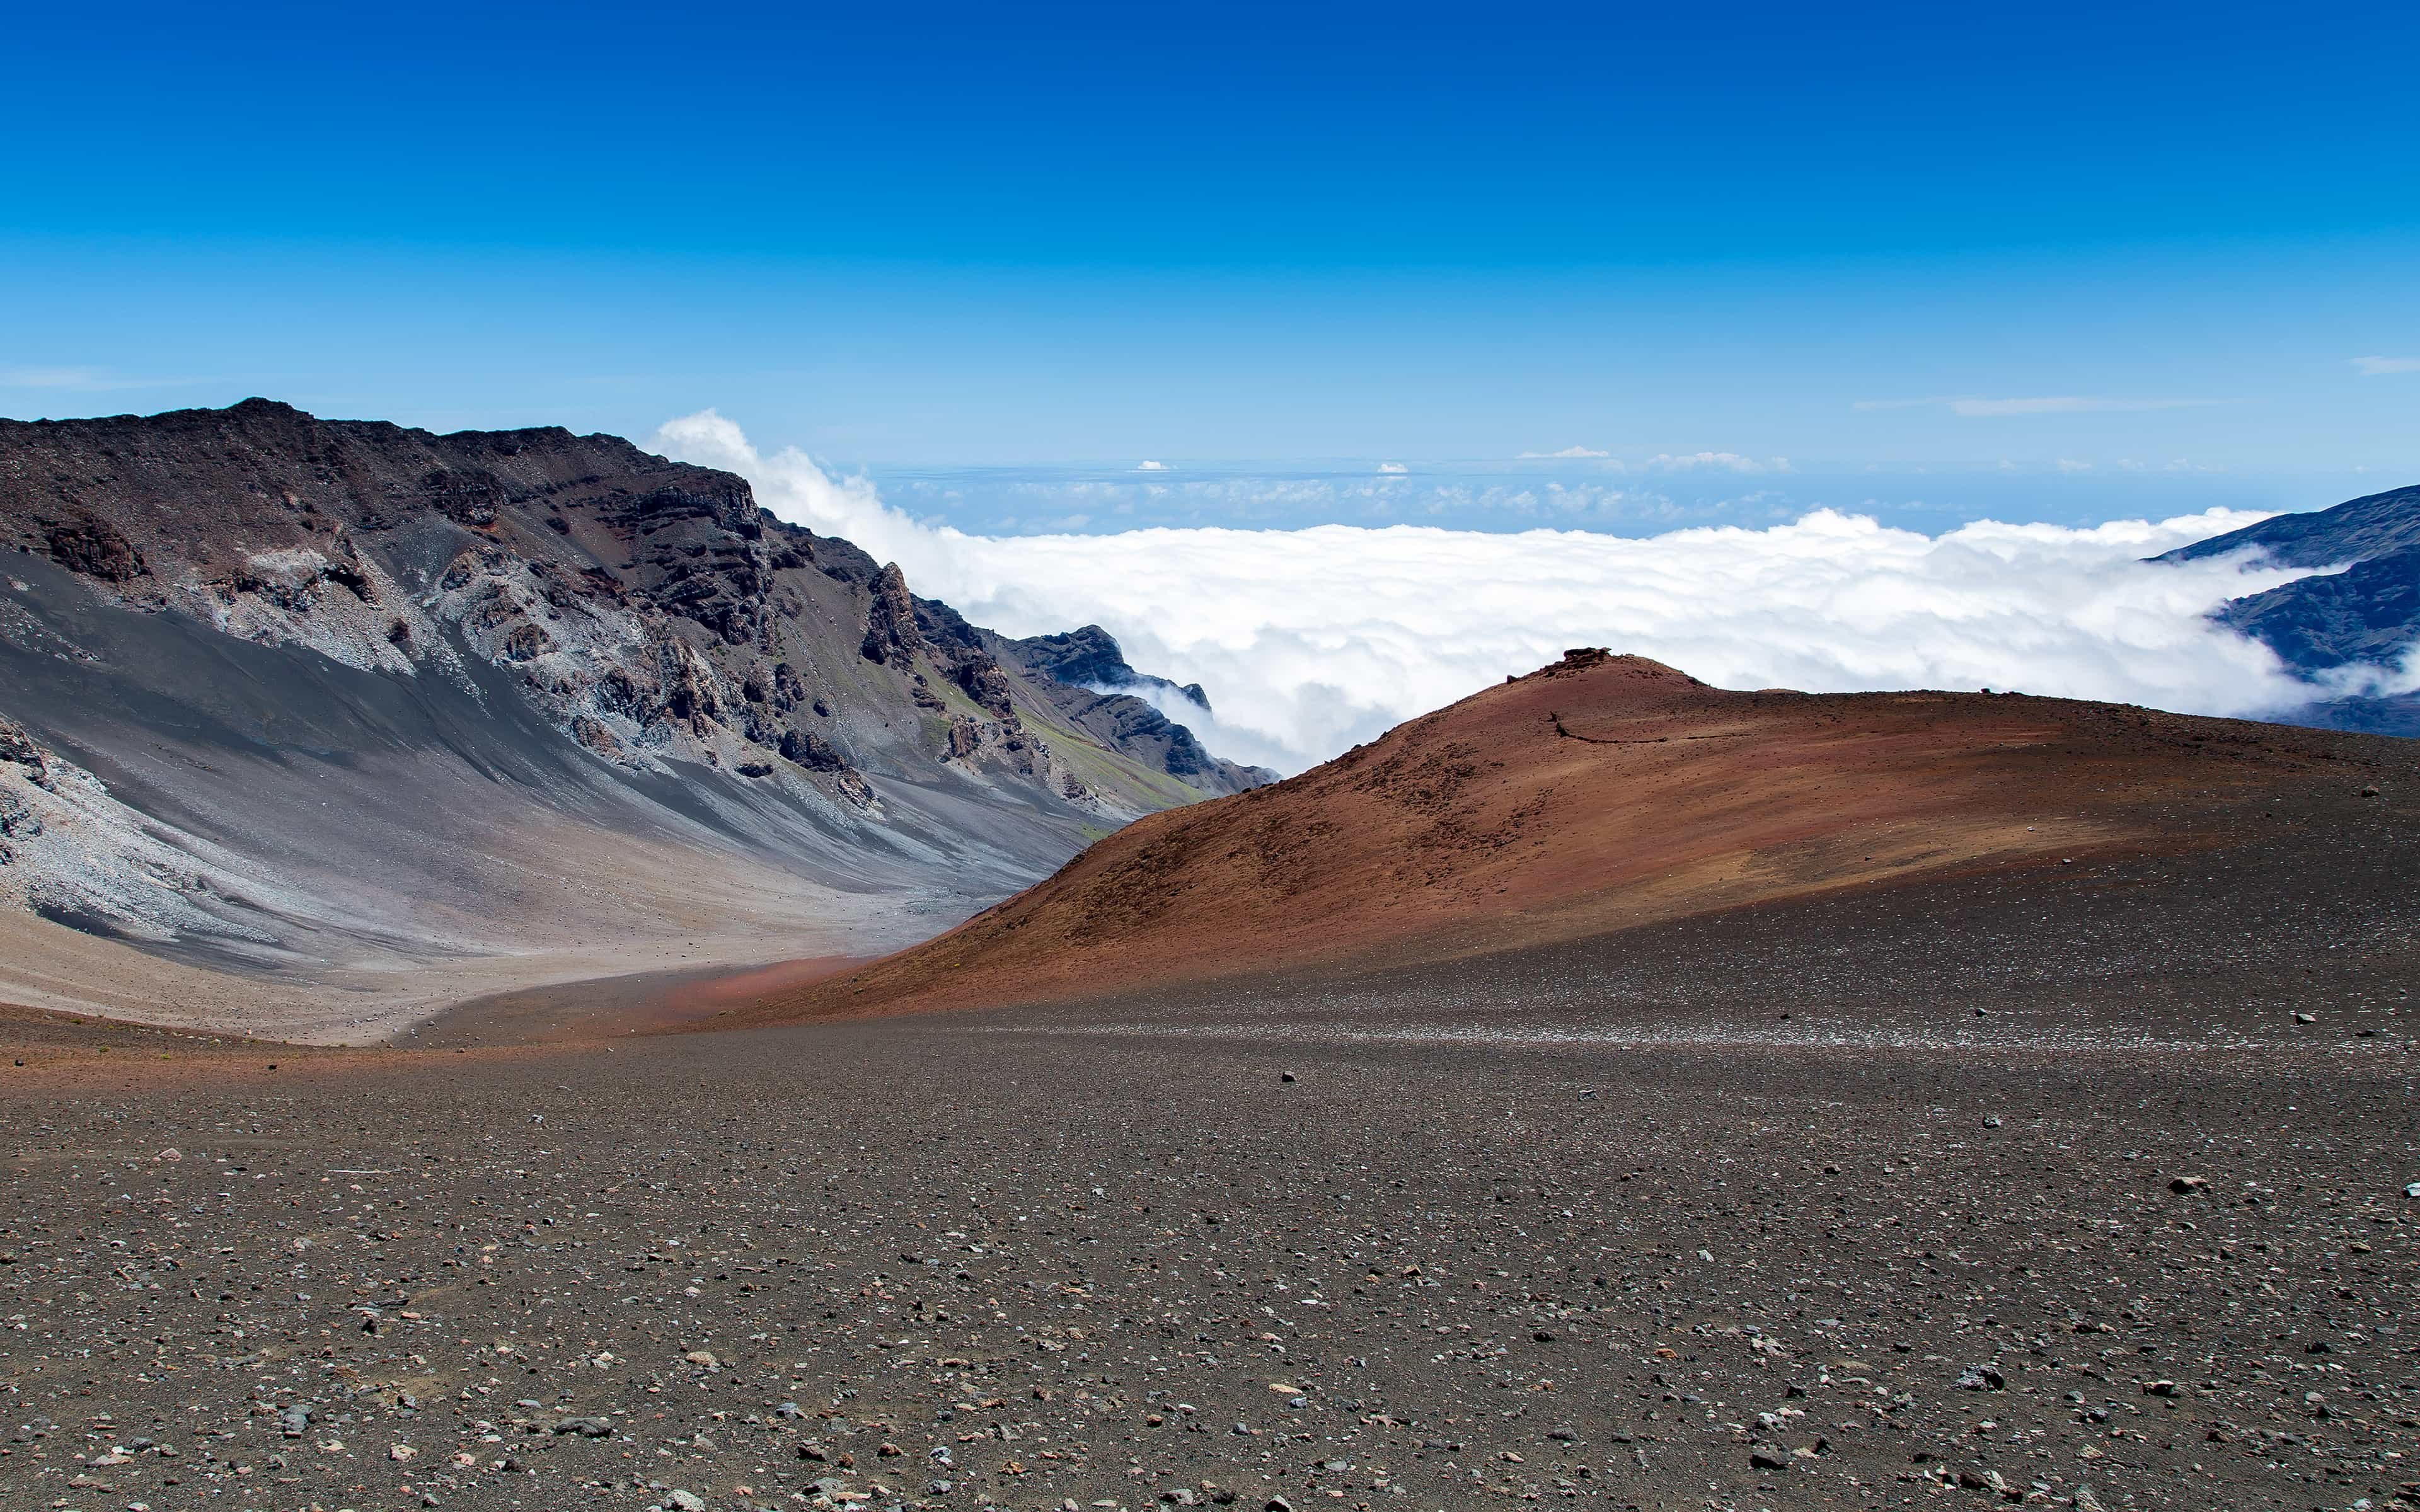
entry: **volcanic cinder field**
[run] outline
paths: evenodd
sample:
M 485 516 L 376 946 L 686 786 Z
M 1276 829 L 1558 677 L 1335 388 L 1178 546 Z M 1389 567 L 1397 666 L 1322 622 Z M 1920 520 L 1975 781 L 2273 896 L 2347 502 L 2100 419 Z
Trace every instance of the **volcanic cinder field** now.
M 1534 1501 L 1630 1508 L 1954 1505 L 2350 1508 L 2420 1500 L 2412 978 L 2420 764 L 2402 741 L 1990 695 L 1725 694 L 1648 663 L 1575 655 L 1291 781 L 1136 822 L 1036 888 L 898 958 L 715 980 L 633 979 L 465 1005 L 387 1049 L 302 1049 L 23 1013 L 1 1021 L 0 1506 L 34 1508 L 1077 1507 L 1466 1508 Z

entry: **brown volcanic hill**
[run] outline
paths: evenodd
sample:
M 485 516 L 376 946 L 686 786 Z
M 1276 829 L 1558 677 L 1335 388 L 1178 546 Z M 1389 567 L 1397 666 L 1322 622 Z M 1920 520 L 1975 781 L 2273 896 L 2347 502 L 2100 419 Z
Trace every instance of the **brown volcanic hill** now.
M 2368 785 L 2411 773 L 2412 748 L 2373 737 L 2028 696 L 1930 692 L 1836 695 L 1720 690 L 1647 659 L 1579 650 L 1555 665 L 1478 694 L 1279 785 L 1144 819 L 1091 847 L 1053 877 L 945 934 L 845 977 L 759 1001 L 758 1020 L 1057 999 L 1287 967 L 1386 965 L 1570 941 L 1694 914 L 1867 887 L 2015 868 L 2053 869 L 2072 857 L 2190 850 L 2242 836 L 2272 796 L 2323 788 L 2355 803 Z

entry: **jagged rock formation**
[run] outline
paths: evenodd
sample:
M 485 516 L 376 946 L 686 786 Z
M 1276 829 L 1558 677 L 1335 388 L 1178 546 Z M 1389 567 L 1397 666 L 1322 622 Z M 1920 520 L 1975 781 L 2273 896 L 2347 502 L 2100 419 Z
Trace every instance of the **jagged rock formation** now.
M 1209 714 L 1209 698 L 1199 684 L 1179 686 L 1169 680 L 1140 672 L 1127 664 L 1116 640 L 1100 625 L 1087 625 L 1076 631 L 1016 640 L 986 635 L 984 642 L 1000 659 L 1039 683 L 1065 718 L 1114 748 L 1122 750 L 1188 784 L 1226 793 L 1246 791 L 1279 779 L 1268 768 L 1246 766 L 1210 755 L 1188 727 L 1167 717 L 1144 693 L 1171 694 Z
M 1118 642 L 1103 627 L 1093 624 L 1073 631 L 1029 638 L 1010 642 L 1018 663 L 1031 671 L 1044 674 L 1059 682 L 1103 692 L 1146 689 L 1169 691 L 1209 712 L 1209 697 L 1199 683 L 1180 686 L 1167 679 L 1140 672 L 1126 663 Z
M 294 855 L 335 860 L 348 841 L 297 763 L 414 772 L 401 785 L 473 773 L 489 788 L 427 795 L 435 814 L 466 802 L 496 823 L 540 810 L 622 831 L 677 832 L 792 875 L 857 889 L 935 889 L 971 907 L 1052 869 L 1102 827 L 1233 788 L 1220 772 L 1126 750 L 1063 712 L 1061 685 L 1002 664 L 983 633 L 847 542 L 783 523 L 758 508 L 744 479 L 653 456 L 619 439 L 549 429 L 440 436 L 380 423 L 320 421 L 285 405 L 254 399 L 227 409 L 0 426 L 0 702 L 30 748 L 70 752 L 96 784 L 214 853 L 211 864 L 285 900 L 225 932 L 287 944 L 308 933 L 285 888 Z M 447 895 L 473 917 L 491 856 L 430 854 L 396 865 L 455 870 Z M 111 888 L 49 913 L 86 928 L 125 914 Z M 238 751 L 256 779 L 248 793 L 213 785 Z M 369 929 L 389 899 L 327 930 Z M 225 921 L 245 911 L 220 900 L 195 905 Z
M 2215 617 L 2272 648 L 2288 666 L 2313 678 L 2360 665 L 2393 667 L 2420 641 L 2420 485 L 2360 498 L 2326 510 L 2287 515 L 2164 553 L 2158 561 L 2194 560 L 2249 550 L 2281 566 L 2318 568 L 2350 565 L 2347 571 L 2309 577 L 2224 605 Z M 2325 697 L 2315 691 L 2314 702 L 2290 717 L 2299 722 L 2383 733 L 2420 735 L 2420 696 Z

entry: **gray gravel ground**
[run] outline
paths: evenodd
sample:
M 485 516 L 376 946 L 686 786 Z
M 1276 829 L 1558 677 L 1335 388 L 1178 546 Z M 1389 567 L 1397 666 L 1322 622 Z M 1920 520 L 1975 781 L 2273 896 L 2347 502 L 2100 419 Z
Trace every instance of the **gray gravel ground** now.
M 539 1049 L 310 1054 L 16 1023 L 0 1073 L 0 1506 L 55 1509 L 751 1506 L 1466 1508 L 1532 1500 L 1646 1508 L 1956 1505 L 2361 1508 L 2420 1500 L 2414 1054 L 2404 1008 L 2412 936 L 2400 856 L 2358 844 L 2321 869 L 2288 855 L 1891 896 L 1703 921 L 1588 949 L 1346 981 L 1245 984 L 1190 997 Z M 2007 940 L 2040 947 L 1995 981 Z

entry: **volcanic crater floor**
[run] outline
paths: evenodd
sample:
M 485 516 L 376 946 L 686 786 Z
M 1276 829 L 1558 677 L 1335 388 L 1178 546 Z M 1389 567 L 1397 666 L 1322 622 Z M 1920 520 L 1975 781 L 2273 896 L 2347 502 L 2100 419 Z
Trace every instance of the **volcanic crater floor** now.
M 1256 980 L 1039 1008 L 550 1043 L 334 1052 L 223 1041 L 26 1015 L 1 1019 L 0 1506 L 61 1509 L 1011 1507 L 1466 1508 L 1533 1502 L 1658 1509 L 1975 1505 L 2380 1508 L 2420 1498 L 2414 1109 L 2410 864 L 2387 832 L 2347 821 L 2331 837 L 1745 911 L 1572 946 L 1358 976 Z

